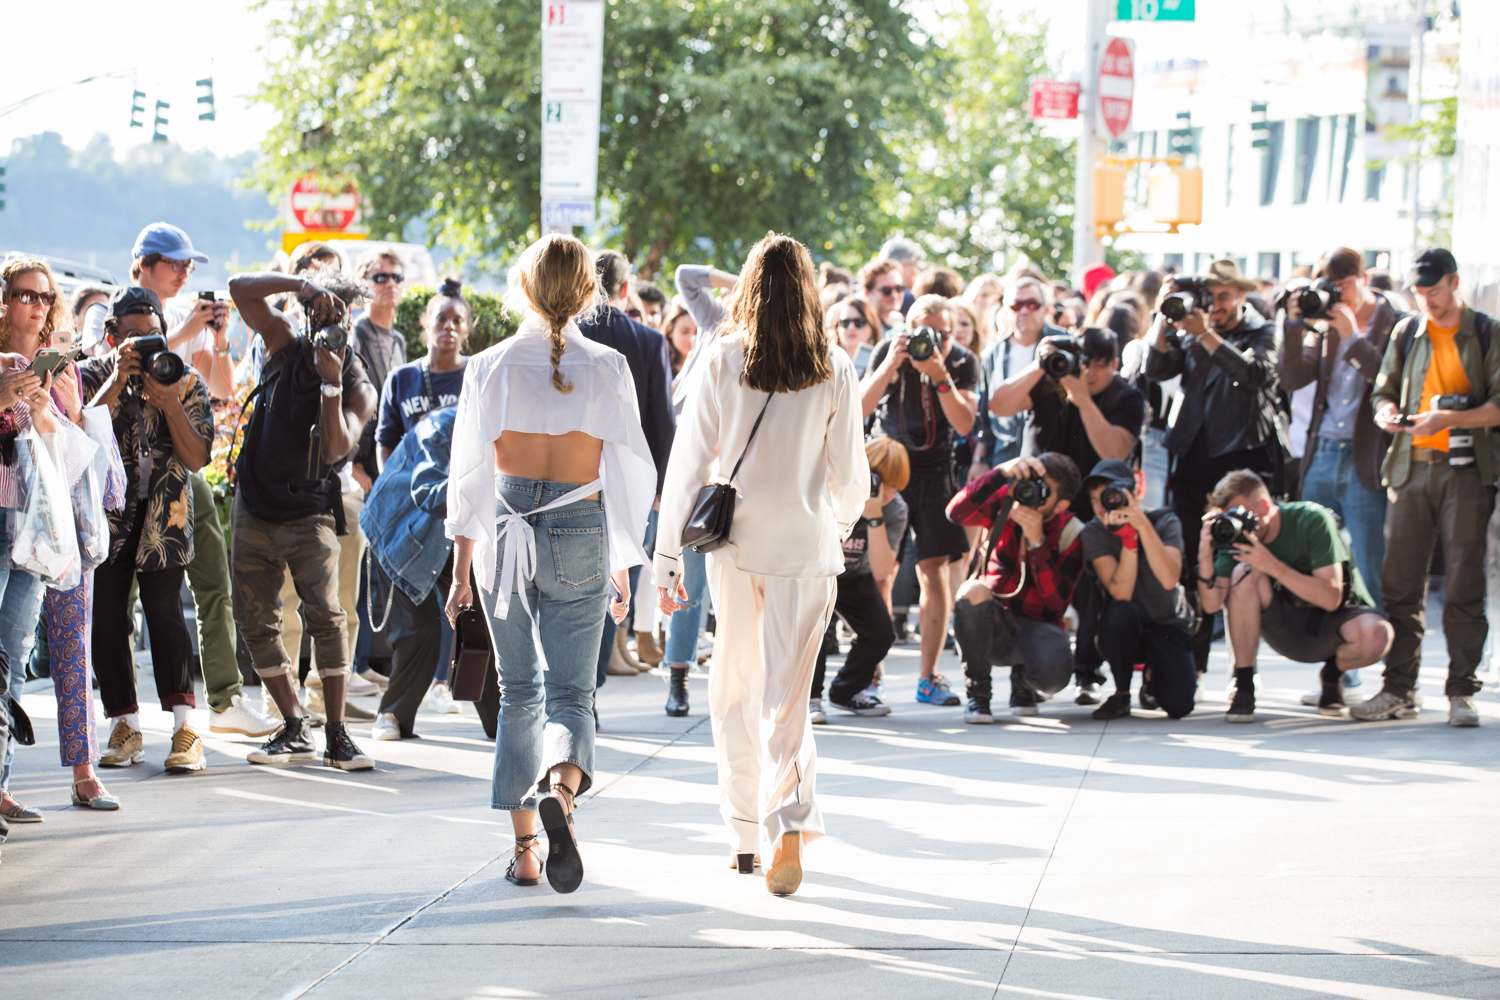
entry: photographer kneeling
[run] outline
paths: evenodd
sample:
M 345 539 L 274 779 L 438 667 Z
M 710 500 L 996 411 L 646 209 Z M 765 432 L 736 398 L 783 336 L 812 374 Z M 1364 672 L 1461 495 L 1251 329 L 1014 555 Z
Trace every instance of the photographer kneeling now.
M 1144 510 L 1136 496 L 1133 470 L 1123 461 L 1107 460 L 1097 463 L 1083 484 L 1096 517 L 1082 531 L 1083 556 L 1110 597 L 1099 615 L 1098 645 L 1113 674 L 1116 690 L 1093 714 L 1094 719 L 1106 720 L 1130 717 L 1130 694 L 1135 663 L 1144 663 L 1147 671 L 1141 692 L 1143 708 L 1149 695 L 1173 720 L 1181 718 L 1193 711 L 1197 679 L 1192 650 L 1191 630 L 1194 618 L 1181 583 L 1182 533 L 1179 517 L 1169 508 Z
M 1297 662 L 1323 662 L 1318 713 L 1337 716 L 1343 711 L 1341 672 L 1374 664 L 1388 652 L 1395 632 L 1383 613 L 1375 609 L 1331 510 L 1311 502 L 1275 503 L 1261 477 L 1248 470 L 1237 470 L 1220 479 L 1209 499 L 1210 513 L 1203 518 L 1198 549 L 1198 591 L 1204 615 L 1226 608 L 1226 628 L 1233 657 L 1235 692 L 1225 721 L 1253 722 L 1255 658 L 1262 635 L 1275 652 Z
M 961 585 L 955 604 L 954 634 L 966 672 L 968 701 L 964 717 L 966 723 L 991 724 L 994 720 L 990 707 L 992 666 L 1011 666 L 1011 706 L 1015 715 L 1037 715 L 1037 693 L 1052 694 L 1066 686 L 1073 673 L 1073 655 L 1061 620 L 1083 571 L 1082 522 L 1068 511 L 1070 497 L 1078 495 L 1081 477 L 1075 463 L 1066 456 L 1051 452 L 1004 463 L 959 491 L 946 510 L 951 521 L 989 529 L 981 575 Z

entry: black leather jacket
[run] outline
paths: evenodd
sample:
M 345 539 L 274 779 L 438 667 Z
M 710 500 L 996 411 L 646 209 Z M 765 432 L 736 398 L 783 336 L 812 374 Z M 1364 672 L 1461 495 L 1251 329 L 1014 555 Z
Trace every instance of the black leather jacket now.
M 1171 454 L 1183 457 L 1200 431 L 1206 434 L 1209 456 L 1216 457 L 1238 450 L 1260 447 L 1279 435 L 1276 401 L 1279 346 L 1275 326 L 1247 304 L 1240 325 L 1220 335 L 1224 342 L 1212 355 L 1191 334 L 1173 338 L 1165 351 L 1149 350 L 1145 371 L 1148 378 L 1160 382 L 1181 375 L 1184 398 L 1176 421 L 1163 441 Z

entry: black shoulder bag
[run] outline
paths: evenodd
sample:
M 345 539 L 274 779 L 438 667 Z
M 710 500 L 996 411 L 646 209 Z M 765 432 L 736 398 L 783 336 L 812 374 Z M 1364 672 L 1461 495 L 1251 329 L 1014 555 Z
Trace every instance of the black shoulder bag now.
M 771 397 L 768 393 L 768 398 L 753 426 L 745 447 L 729 478 L 729 483 L 709 484 L 701 488 L 682 534 L 682 545 L 700 553 L 707 553 L 719 549 L 728 542 L 732 526 L 736 497 L 733 481 L 741 466 L 760 425 Z

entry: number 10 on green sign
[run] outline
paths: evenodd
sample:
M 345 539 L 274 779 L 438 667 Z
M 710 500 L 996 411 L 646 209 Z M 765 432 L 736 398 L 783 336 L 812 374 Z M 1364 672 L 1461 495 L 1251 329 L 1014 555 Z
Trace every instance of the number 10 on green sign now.
M 1195 21 L 1195 0 L 1117 0 L 1116 20 L 1151 21 Z

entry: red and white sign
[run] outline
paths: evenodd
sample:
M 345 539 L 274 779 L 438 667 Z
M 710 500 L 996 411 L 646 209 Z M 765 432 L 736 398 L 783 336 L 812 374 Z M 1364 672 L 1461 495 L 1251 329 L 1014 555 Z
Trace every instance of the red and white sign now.
M 1051 80 L 1032 80 L 1028 103 L 1028 115 L 1030 119 L 1076 119 L 1078 114 L 1081 85 L 1077 82 L 1070 82 Z
M 340 191 L 332 192 L 322 190 L 313 177 L 303 177 L 296 181 L 290 194 L 290 206 L 297 223 L 307 230 L 344 230 L 353 222 L 358 212 L 359 200 L 355 187 L 351 182 Z
M 1133 106 L 1134 74 L 1133 41 L 1121 38 L 1109 38 L 1098 68 L 1096 88 L 1098 116 L 1103 132 L 1115 139 L 1124 138 L 1130 129 Z

